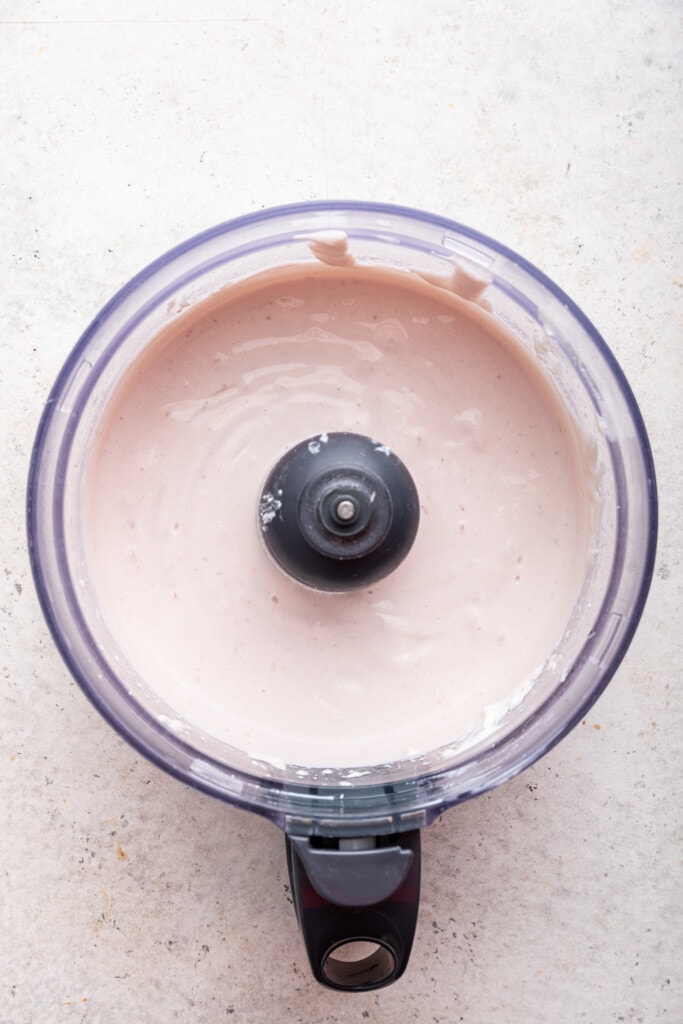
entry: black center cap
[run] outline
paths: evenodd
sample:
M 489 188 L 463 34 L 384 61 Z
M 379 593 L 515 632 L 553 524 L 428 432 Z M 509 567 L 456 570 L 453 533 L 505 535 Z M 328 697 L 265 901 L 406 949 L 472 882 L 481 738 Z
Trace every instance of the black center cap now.
M 419 524 L 419 500 L 413 480 L 402 461 L 384 445 L 362 435 L 339 432 L 305 440 L 288 451 L 271 471 L 262 491 L 259 506 L 260 529 L 266 548 L 283 570 L 302 583 L 319 590 L 342 591 L 368 586 L 387 575 L 399 565 L 412 546 Z

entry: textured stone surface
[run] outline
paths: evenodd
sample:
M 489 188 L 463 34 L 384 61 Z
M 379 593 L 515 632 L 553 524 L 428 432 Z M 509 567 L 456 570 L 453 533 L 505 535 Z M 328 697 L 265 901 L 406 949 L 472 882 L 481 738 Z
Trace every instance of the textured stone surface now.
M 4 1024 L 148 1022 L 350 1022 L 651 1024 L 681 1020 L 681 561 L 681 313 L 681 19 L 676 0 L 598 0 L 585 9 L 568 0 L 466 3 L 445 0 L 194 0 L 116 0 L 0 1 L 1 430 L 0 719 L 0 1021 Z M 48 389 L 76 338 L 106 299 L 148 261 L 187 236 L 224 219 L 276 203 L 325 197 L 375 199 L 432 209 L 490 234 L 530 258 L 569 292 L 598 326 L 630 377 L 650 432 L 660 477 L 661 537 L 652 592 L 638 635 L 619 673 L 583 725 L 533 768 L 496 791 L 448 813 L 424 834 L 424 891 L 413 961 L 401 982 L 377 994 L 347 996 L 322 990 L 310 979 L 289 898 L 282 837 L 270 823 L 192 792 L 148 764 L 115 736 L 81 695 L 56 654 L 34 597 L 25 544 L 23 509 L 29 451 Z

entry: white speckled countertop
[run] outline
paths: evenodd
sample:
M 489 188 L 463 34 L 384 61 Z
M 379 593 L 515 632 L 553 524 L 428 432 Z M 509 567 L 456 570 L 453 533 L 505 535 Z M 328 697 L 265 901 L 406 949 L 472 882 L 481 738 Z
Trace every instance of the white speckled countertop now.
M 0 355 L 2 398 L 0 758 L 0 1023 L 7 1024 L 359 1022 L 441 1024 L 650 1024 L 683 1020 L 681 843 L 682 493 L 681 479 L 682 395 L 681 9 L 676 0 L 597 0 L 585 9 L 572 0 L 480 0 L 194 0 L 0 0 L 2 292 Z M 151 258 L 215 222 L 278 203 L 328 197 L 383 200 L 433 210 L 491 235 L 528 257 L 570 293 L 605 336 L 631 381 L 650 433 L 659 476 L 661 527 L 655 578 L 640 630 L 621 669 L 585 722 L 539 763 L 509 784 L 448 813 L 423 835 L 423 897 L 413 958 L 404 979 L 379 993 L 349 996 L 324 990 L 311 980 L 288 894 L 283 838 L 270 823 L 190 791 L 140 758 L 105 725 L 70 678 L 51 642 L 34 594 L 26 551 L 23 504 L 30 447 L 48 390 L 73 343 L 104 301 Z

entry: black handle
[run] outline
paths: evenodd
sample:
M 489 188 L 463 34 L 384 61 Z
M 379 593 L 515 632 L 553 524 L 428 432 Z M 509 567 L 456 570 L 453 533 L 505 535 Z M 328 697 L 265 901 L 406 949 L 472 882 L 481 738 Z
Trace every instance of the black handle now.
M 419 829 L 388 836 L 345 839 L 286 836 L 287 858 L 294 904 L 315 980 L 328 987 L 348 991 L 366 991 L 380 988 L 398 979 L 407 965 L 413 941 L 418 912 L 420 884 L 420 836 Z

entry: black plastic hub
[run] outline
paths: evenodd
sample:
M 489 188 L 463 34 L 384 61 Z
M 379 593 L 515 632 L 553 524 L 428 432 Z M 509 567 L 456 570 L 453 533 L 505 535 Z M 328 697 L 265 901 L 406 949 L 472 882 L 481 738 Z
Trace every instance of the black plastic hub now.
M 316 590 L 343 591 L 366 587 L 386 576 L 400 564 L 412 546 L 419 523 L 419 500 L 413 480 L 402 461 L 385 446 L 363 435 L 338 432 L 307 439 L 288 451 L 272 470 L 264 486 L 259 503 L 259 518 L 263 539 L 272 557 L 291 576 Z

